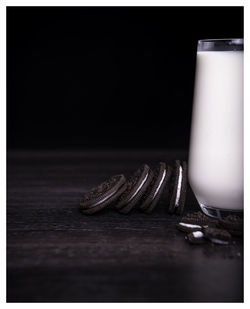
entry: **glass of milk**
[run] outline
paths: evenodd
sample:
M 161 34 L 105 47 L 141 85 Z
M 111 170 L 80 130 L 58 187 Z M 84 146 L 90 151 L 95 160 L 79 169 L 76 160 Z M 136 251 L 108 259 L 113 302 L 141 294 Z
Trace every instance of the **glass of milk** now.
M 243 39 L 212 39 L 198 41 L 193 109 L 189 155 L 189 167 L 188 176 L 191 187 L 203 212 L 208 215 L 214 217 L 219 218 L 231 212 L 243 212 Z

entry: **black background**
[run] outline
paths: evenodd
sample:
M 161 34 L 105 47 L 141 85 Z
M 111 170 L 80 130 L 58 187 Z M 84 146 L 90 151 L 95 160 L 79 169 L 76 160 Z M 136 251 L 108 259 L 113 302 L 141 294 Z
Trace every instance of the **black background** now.
M 7 136 L 8 148 L 82 148 L 187 148 L 189 142 L 197 39 L 216 38 L 243 37 L 243 7 L 58 7 L 7 7 Z

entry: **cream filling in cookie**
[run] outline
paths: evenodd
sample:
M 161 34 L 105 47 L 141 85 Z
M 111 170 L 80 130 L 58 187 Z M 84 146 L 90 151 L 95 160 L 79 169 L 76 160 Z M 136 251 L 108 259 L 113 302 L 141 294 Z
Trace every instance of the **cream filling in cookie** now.
M 214 238 L 209 239 L 212 240 L 210 241 L 216 244 L 225 244 L 225 245 L 229 243 L 228 241 L 225 241 Z
M 190 228 L 201 228 L 201 226 L 199 225 L 191 224 L 180 222 L 179 225 Z
M 91 207 L 97 206 L 98 205 L 102 203 L 112 197 L 117 191 L 113 191 L 115 192 L 112 192 L 108 195 L 94 204 L 91 205 Z
M 175 204 L 176 208 L 177 207 L 179 206 L 179 202 L 181 193 L 182 177 L 182 168 L 180 165 L 179 171 L 179 175 L 177 189 Z
M 207 225 L 200 225 L 187 223 L 181 222 L 180 221 L 179 225 L 190 228 L 200 228 L 204 227 L 205 228 L 209 226 Z
M 135 197 L 142 187 L 146 181 L 148 177 L 148 173 L 147 173 L 143 180 L 137 189 L 129 199 L 127 202 L 128 203 Z
M 193 236 L 196 238 L 201 238 L 205 235 L 200 231 L 194 231 L 196 232 L 192 232 Z
M 166 175 L 166 170 L 165 168 L 162 176 L 162 177 L 158 186 L 157 187 L 153 196 L 153 200 L 154 199 L 158 192 L 163 182 Z

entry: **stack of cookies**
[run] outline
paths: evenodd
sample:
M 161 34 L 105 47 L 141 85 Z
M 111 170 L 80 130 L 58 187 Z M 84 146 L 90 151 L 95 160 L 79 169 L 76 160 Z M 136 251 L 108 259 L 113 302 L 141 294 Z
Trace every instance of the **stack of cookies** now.
M 157 166 L 152 170 L 146 163 L 135 171 L 132 175 L 127 178 L 122 174 L 113 176 L 88 192 L 84 194 L 80 202 L 80 208 L 83 213 L 89 215 L 93 214 L 108 208 L 113 208 L 123 214 L 127 214 L 133 210 L 137 209 L 149 214 L 155 209 L 159 202 L 163 200 L 169 213 L 182 214 L 184 209 L 186 197 L 187 183 L 187 165 L 185 161 L 176 160 L 172 167 L 163 162 L 159 162 Z

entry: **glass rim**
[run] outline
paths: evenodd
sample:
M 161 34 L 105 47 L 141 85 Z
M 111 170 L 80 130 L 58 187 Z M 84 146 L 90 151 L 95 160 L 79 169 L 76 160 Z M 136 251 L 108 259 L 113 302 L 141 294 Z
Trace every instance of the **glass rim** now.
M 242 38 L 218 38 L 214 39 L 202 39 L 198 40 L 198 43 L 220 43 L 218 42 L 225 43 L 230 42 L 234 44 L 239 44 L 239 45 L 244 43 L 244 39 Z
M 242 38 L 217 38 L 215 39 L 206 39 L 198 40 L 197 49 L 197 51 L 243 51 L 244 49 L 244 39 Z

